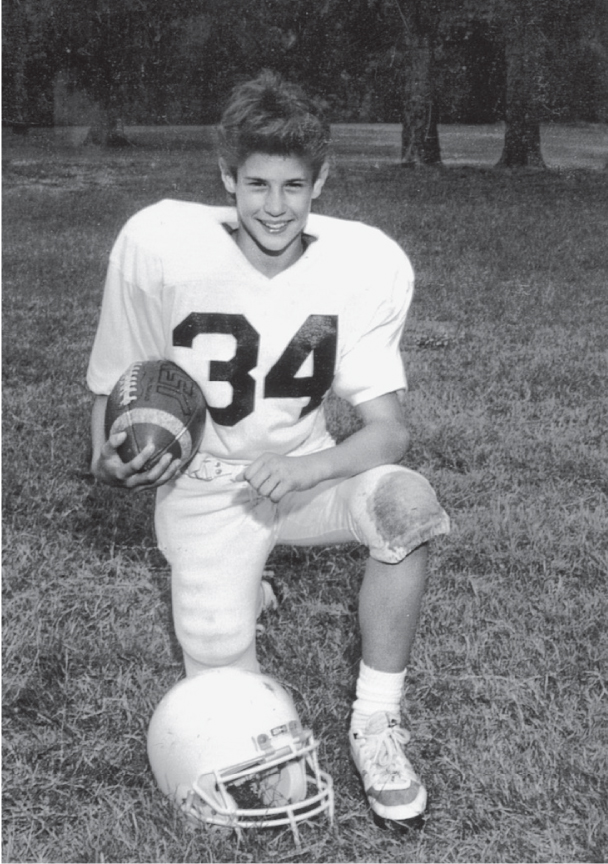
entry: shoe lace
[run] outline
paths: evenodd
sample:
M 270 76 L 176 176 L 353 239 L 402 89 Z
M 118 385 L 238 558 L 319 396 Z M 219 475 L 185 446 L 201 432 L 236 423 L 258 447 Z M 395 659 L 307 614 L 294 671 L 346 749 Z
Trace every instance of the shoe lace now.
M 380 732 L 368 735 L 362 747 L 363 752 L 370 762 L 370 773 L 374 783 L 399 780 L 407 787 L 413 782 L 417 782 L 418 778 L 405 754 L 403 749 L 410 741 L 410 732 L 398 726 L 396 720 L 390 720 L 386 728 Z

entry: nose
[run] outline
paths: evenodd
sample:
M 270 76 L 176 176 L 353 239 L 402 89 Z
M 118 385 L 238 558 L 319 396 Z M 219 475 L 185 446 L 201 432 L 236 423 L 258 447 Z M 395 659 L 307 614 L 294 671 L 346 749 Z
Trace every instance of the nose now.
M 276 217 L 282 215 L 285 211 L 285 204 L 283 192 L 279 187 L 275 188 L 270 188 L 266 196 L 264 208 L 268 215 Z

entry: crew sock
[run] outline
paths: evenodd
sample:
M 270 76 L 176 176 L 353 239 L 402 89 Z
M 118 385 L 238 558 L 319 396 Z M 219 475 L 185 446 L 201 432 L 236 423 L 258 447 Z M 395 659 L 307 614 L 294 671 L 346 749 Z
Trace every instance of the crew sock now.
M 397 673 L 389 673 L 376 670 L 369 667 L 361 660 L 356 688 L 356 695 L 351 720 L 351 731 L 362 732 L 372 714 L 380 711 L 384 711 L 399 717 L 401 700 L 407 669 Z

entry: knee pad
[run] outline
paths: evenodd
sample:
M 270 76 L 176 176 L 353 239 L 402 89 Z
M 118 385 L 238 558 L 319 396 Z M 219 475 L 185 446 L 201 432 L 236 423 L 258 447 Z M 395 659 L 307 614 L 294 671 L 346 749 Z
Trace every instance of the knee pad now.
M 193 574 L 190 579 L 183 571 L 177 579 L 174 574 L 172 593 L 173 597 L 173 617 L 176 636 L 185 654 L 202 667 L 238 665 L 241 658 L 255 650 L 256 600 L 250 603 L 247 596 L 236 597 L 229 591 L 222 591 L 221 587 L 204 584 Z
M 416 548 L 435 536 L 449 531 L 449 518 L 438 502 L 434 491 L 429 482 L 420 474 L 400 466 L 382 466 L 363 473 L 355 478 L 356 483 L 349 503 L 357 534 L 362 542 L 367 545 L 373 558 L 386 563 L 398 563 Z
M 248 657 L 255 652 L 255 624 L 251 626 L 235 625 L 234 621 L 216 622 L 211 626 L 201 624 L 200 619 L 195 622 L 191 620 L 178 622 L 176 618 L 175 629 L 177 638 L 185 654 L 201 669 L 222 666 L 249 666 Z

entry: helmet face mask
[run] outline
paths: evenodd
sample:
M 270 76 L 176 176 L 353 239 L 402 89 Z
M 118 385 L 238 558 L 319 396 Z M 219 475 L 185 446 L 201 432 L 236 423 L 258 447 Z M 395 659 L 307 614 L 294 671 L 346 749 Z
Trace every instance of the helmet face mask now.
M 192 821 L 234 829 L 290 826 L 298 843 L 298 824 L 324 812 L 333 820 L 333 784 L 330 776 L 318 767 L 318 744 L 309 730 L 303 729 L 291 698 L 277 682 L 267 676 L 230 668 L 211 670 L 179 682 L 163 699 L 153 715 L 148 734 L 148 751 L 151 767 L 161 790 L 179 805 Z

